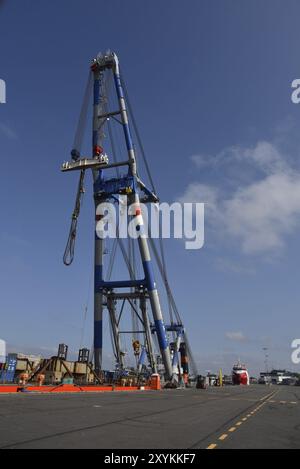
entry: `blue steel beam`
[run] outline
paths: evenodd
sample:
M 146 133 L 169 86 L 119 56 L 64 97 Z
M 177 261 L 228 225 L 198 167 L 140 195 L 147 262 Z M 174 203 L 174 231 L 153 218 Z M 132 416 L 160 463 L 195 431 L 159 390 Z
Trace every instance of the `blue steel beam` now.
M 116 54 L 107 54 L 94 60 L 92 67 L 94 74 L 94 96 L 93 141 L 93 154 L 96 158 L 102 150 L 99 141 L 99 117 L 101 81 L 101 74 L 107 69 L 112 69 L 115 85 L 128 156 L 128 178 L 132 178 L 131 192 L 128 196 L 128 205 L 134 207 L 135 211 L 132 216 L 135 220 L 138 237 L 138 242 L 145 278 L 142 282 L 148 292 L 160 350 L 167 378 L 172 379 L 172 368 L 171 357 L 159 298 L 153 271 L 151 258 L 146 235 L 143 228 L 143 219 L 140 207 L 140 201 L 137 189 L 138 184 L 135 153 L 129 125 L 125 99 L 120 77 L 119 64 Z M 102 353 L 102 325 L 103 303 L 103 288 L 117 288 L 137 286 L 141 285 L 140 279 L 133 285 L 132 281 L 104 282 L 103 277 L 103 240 L 96 235 L 95 248 L 95 271 L 94 334 L 95 366 L 96 370 L 101 369 Z M 94 193 L 95 201 L 105 198 L 107 184 L 102 178 L 102 171 L 96 175 L 94 171 Z M 110 180 L 112 186 L 119 185 Z M 114 186 L 109 190 L 115 190 Z
M 101 284 L 103 278 L 103 239 L 97 236 L 96 227 L 98 219 L 96 214 L 97 204 L 97 200 L 95 197 L 95 235 L 94 258 L 94 355 L 95 369 L 97 373 L 102 369 L 103 328 L 103 294 L 102 289 L 97 286 Z M 93 157 L 96 158 L 101 150 L 99 143 L 100 136 L 99 133 L 99 121 L 98 117 L 100 113 L 101 87 L 101 75 L 104 72 L 92 68 L 94 76 L 93 99 L 93 127 L 92 150 Z M 94 170 L 93 173 L 94 182 L 102 178 L 102 171 Z
M 133 204 L 136 208 L 135 218 L 136 220 L 136 228 L 139 232 L 138 243 L 143 266 L 147 289 L 149 296 L 154 321 L 161 354 L 164 365 L 167 379 L 171 379 L 172 375 L 172 366 L 169 346 L 166 334 L 158 293 L 155 282 L 150 253 L 146 234 L 143 229 L 143 219 L 141 211 L 139 208 L 140 202 L 138 192 L 134 192 L 128 197 L 129 205 Z M 121 116 L 129 161 L 129 173 L 136 178 L 136 159 L 131 134 L 129 126 L 125 100 L 120 77 L 118 57 L 114 53 L 114 78 L 116 90 L 119 102 Z

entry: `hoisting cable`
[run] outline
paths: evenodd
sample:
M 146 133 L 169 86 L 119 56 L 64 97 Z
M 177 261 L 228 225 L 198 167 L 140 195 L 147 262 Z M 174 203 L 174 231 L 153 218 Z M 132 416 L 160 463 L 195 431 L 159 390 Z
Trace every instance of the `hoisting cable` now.
M 85 172 L 81 169 L 79 180 L 75 204 L 74 210 L 72 216 L 71 225 L 68 239 L 63 258 L 64 265 L 69 266 L 73 262 L 75 246 L 77 227 L 78 218 L 84 192 L 84 185 L 83 187 Z M 78 123 L 75 134 L 73 146 L 71 153 L 73 159 L 75 160 L 80 158 L 80 154 L 87 118 L 89 102 L 91 96 L 92 86 L 92 74 L 90 70 L 88 77 Z
M 117 226 L 117 237 L 120 248 L 125 262 L 131 279 L 134 279 L 135 275 L 129 260 L 127 252 L 122 239 L 119 236 L 119 230 Z
M 105 75 L 101 75 L 101 91 L 100 93 L 101 97 L 100 110 L 100 114 L 107 113 L 108 113 L 108 105 L 110 89 L 112 81 L 112 74 L 110 73 L 106 73 Z M 98 132 L 100 133 L 99 138 L 99 142 L 103 140 L 105 137 L 104 127 L 106 123 L 110 122 L 109 121 L 107 117 L 102 117 L 104 118 L 99 119 L 98 126 Z
M 164 282 L 167 294 L 170 307 L 174 311 L 178 325 L 182 325 L 182 321 L 169 284 L 167 276 L 166 265 L 160 260 L 158 251 L 152 238 L 151 238 L 149 232 L 149 238 L 150 244 L 160 272 Z M 193 356 L 187 335 L 186 330 L 184 333 L 184 339 L 186 346 L 191 365 L 191 369 L 196 377 L 198 374 L 197 366 Z M 164 257 L 163 248 L 161 243 L 162 252 Z M 173 337 L 175 341 L 175 333 L 173 333 Z M 170 316 L 171 320 L 172 322 L 172 316 Z
M 133 269 L 123 241 L 124 240 L 120 238 L 119 226 L 118 222 L 115 227 L 116 229 L 116 237 L 113 243 L 111 254 L 107 271 L 108 272 L 108 276 L 111 277 L 114 261 L 116 253 L 116 249 L 117 245 L 119 245 L 121 252 L 122 255 L 124 259 L 131 280 L 135 280 L 135 274 L 134 269 Z
M 161 261 L 161 265 L 163 273 L 163 280 L 164 280 L 167 292 L 168 301 L 169 313 L 171 324 L 175 323 L 174 322 L 172 304 L 170 292 L 171 292 L 171 289 L 169 285 L 167 270 L 165 254 L 163 242 L 163 240 L 161 236 L 159 236 L 159 244 Z M 158 227 L 159 225 L 159 207 L 156 206 L 157 210 L 157 217 Z M 154 245 L 154 240 L 153 243 Z M 175 341 L 175 336 L 174 339 Z
M 86 301 L 84 307 L 83 321 L 82 323 L 80 341 L 80 349 L 82 348 L 83 344 L 85 329 L 86 320 L 90 302 L 90 297 L 92 282 L 94 271 L 94 269 L 91 270 L 89 281 L 88 284 L 88 289 Z
M 77 151 L 77 157 L 79 157 L 81 149 L 84 133 L 86 125 L 89 105 L 89 101 L 91 96 L 92 88 L 92 74 L 90 70 L 88 77 L 81 109 L 77 127 L 74 139 L 72 151 Z
M 166 291 L 176 317 L 178 324 L 182 324 L 182 321 L 173 296 L 167 277 L 166 277 L 164 269 L 157 249 L 154 242 L 149 233 L 148 238 L 149 236 L 149 242 L 153 252 L 155 258 L 162 278 L 165 285 Z
M 164 277 L 169 285 L 168 279 L 167 276 L 166 266 L 165 255 L 163 246 L 163 242 L 161 237 L 159 237 L 160 255 L 161 255 L 162 267 L 164 275 Z M 175 323 L 174 322 L 173 313 L 170 296 L 168 292 L 167 293 L 168 299 L 169 313 L 171 324 Z
M 122 241 L 120 240 L 119 235 L 119 227 L 117 224 L 116 228 L 117 240 L 120 245 L 120 248 L 129 272 L 131 279 L 132 280 L 136 278 L 135 275 L 135 265 L 132 265 L 131 259 L 130 258 L 130 254 L 129 257 L 126 253 L 126 250 L 124 245 Z M 117 155 L 115 143 L 113 135 L 113 132 L 110 120 L 108 118 L 107 122 L 107 126 L 111 145 L 112 157 L 114 163 L 118 162 L 117 161 Z M 111 275 L 112 267 L 112 259 L 110 259 L 110 266 L 109 271 Z M 120 175 L 119 170 L 120 169 L 116 168 L 116 173 L 118 178 Z M 115 256 L 115 251 L 113 256 L 114 258 Z
M 117 238 L 115 238 L 113 242 L 109 263 L 107 271 L 107 279 L 109 280 L 111 279 L 112 271 L 113 269 L 116 252 L 117 244 Z
M 146 156 L 140 135 L 135 118 L 133 112 L 128 93 L 126 85 L 122 74 L 120 75 L 121 81 L 121 83 L 123 87 L 125 96 L 128 106 L 129 115 L 130 115 L 134 130 L 134 131 L 136 135 L 138 144 L 140 148 L 141 153 L 147 174 L 151 185 L 152 191 L 156 194 L 157 194 L 154 183 Z
M 128 254 L 131 267 L 134 274 L 134 279 L 136 279 L 136 267 L 135 256 L 134 241 L 130 236 L 128 239 Z M 134 307 L 135 305 L 136 307 L 136 300 L 134 299 L 133 301 L 134 305 L 130 302 L 131 304 L 131 312 L 132 330 L 137 332 L 138 328 L 138 322 L 136 314 L 136 311 Z M 133 341 L 139 339 L 139 334 L 138 334 L 134 332 L 132 336 Z M 130 291 L 134 293 L 134 287 L 131 287 Z
M 85 191 L 84 188 L 84 181 L 85 171 L 81 169 L 80 175 L 77 192 L 74 210 L 72 216 L 71 225 L 68 239 L 63 258 L 63 261 L 66 266 L 70 266 L 73 261 L 74 257 L 75 244 L 77 231 L 77 224 L 83 197 Z
M 149 239 L 150 239 L 153 251 L 155 250 L 155 255 L 157 262 L 159 265 L 160 272 L 165 285 L 168 301 L 169 313 L 171 324 L 174 323 L 173 310 L 179 323 L 182 323 L 180 316 L 175 303 L 167 277 L 167 273 L 163 243 L 160 237 L 159 241 L 161 261 L 159 255 L 153 240 L 149 233 Z M 128 93 L 125 81 L 121 74 L 121 81 L 124 91 L 125 96 L 128 106 L 129 115 L 130 115 L 134 130 L 141 153 L 147 174 L 154 194 L 157 194 L 154 183 L 146 156 L 143 144 L 140 135 L 135 117 L 133 112 Z
M 155 258 L 160 272 L 165 285 L 166 291 L 176 317 L 176 319 L 179 325 L 182 325 L 182 321 L 176 304 L 165 272 L 161 261 L 159 257 L 159 254 L 154 242 L 149 233 L 149 241 Z M 191 364 L 192 371 L 196 376 L 198 373 L 197 366 L 193 356 L 187 335 L 186 331 L 184 334 L 184 338 L 186 345 Z
M 113 160 L 114 163 L 117 163 L 116 151 L 115 144 L 113 137 L 111 125 L 109 118 L 107 121 L 107 126 L 110 140 L 111 144 L 111 148 Z M 115 168 L 117 177 L 119 178 L 120 176 L 119 168 L 117 167 Z
M 169 304 L 173 311 L 176 317 L 177 322 L 180 326 L 183 324 L 174 298 L 168 281 L 166 265 L 163 244 L 163 243 L 160 237 L 160 244 L 162 261 L 160 258 L 159 253 L 154 242 L 153 238 L 151 238 L 151 234 L 148 228 L 148 236 L 149 242 L 151 247 L 160 272 L 161 276 L 163 280 L 168 298 Z M 186 346 L 189 358 L 190 358 L 191 368 L 195 376 L 199 375 L 196 363 L 194 359 L 186 332 L 184 334 L 184 339 Z
M 74 212 L 73 210 L 71 225 L 68 239 L 63 258 L 64 265 L 69 266 L 73 262 L 77 229 L 77 224 L 81 206 L 84 192 L 84 181 L 85 171 L 81 170 L 76 198 Z M 75 135 L 73 147 L 71 154 L 73 159 L 75 160 L 80 158 L 80 153 L 87 119 L 88 109 L 92 88 L 92 74 L 90 71 L 88 78 L 78 123 Z M 102 98 L 102 107 L 106 106 L 106 97 L 111 79 L 108 77 L 104 83 L 102 82 L 103 95 Z M 103 129 L 101 133 L 101 138 L 104 138 Z M 103 125 L 100 121 L 99 128 Z
M 167 276 L 167 272 L 164 251 L 162 240 L 160 238 L 160 248 L 161 260 L 159 254 L 154 242 L 149 233 L 149 240 L 161 275 L 164 282 L 168 299 L 170 316 L 171 322 L 173 319 L 173 314 L 170 312 L 173 310 L 177 320 L 178 324 L 183 324 L 169 284 Z M 136 121 L 133 112 L 128 93 L 127 88 L 123 77 L 121 74 L 121 82 L 123 87 L 126 100 L 128 104 L 128 109 L 136 136 L 137 140 L 139 146 L 145 167 L 154 194 L 157 194 L 154 183 L 144 149 L 140 136 Z M 199 374 L 198 373 L 196 364 L 192 354 L 188 339 L 185 332 L 185 340 L 188 352 L 190 358 L 191 366 L 195 375 Z
M 116 361 L 117 361 L 117 353 L 115 341 L 112 328 L 111 320 L 109 320 L 109 326 L 110 336 L 112 348 L 113 353 Z
M 186 331 L 184 336 L 185 336 L 184 340 L 186 345 L 187 350 L 191 365 L 191 368 L 195 376 L 199 375 L 198 374 L 198 368 L 194 359 L 193 354 L 192 355 L 190 344 L 186 333 Z

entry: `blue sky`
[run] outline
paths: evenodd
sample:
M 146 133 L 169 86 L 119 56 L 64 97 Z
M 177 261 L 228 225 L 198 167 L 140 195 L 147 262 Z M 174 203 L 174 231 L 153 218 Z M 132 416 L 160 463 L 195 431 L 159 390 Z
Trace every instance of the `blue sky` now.
M 0 191 L 1 226 L 0 235 L 1 282 L 0 311 L 1 318 L 0 337 L 7 340 L 10 349 L 49 353 L 63 340 L 75 352 L 80 344 L 84 306 L 89 296 L 89 285 L 92 269 L 92 215 L 91 192 L 88 188 L 80 222 L 75 263 L 68 269 L 63 266 L 62 258 L 77 181 L 75 176 L 61 174 L 59 168 L 71 149 L 90 60 L 99 51 L 109 48 L 116 51 L 119 57 L 152 171 L 162 200 L 202 201 L 207 203 L 205 247 L 197 252 L 185 250 L 182 241 L 166 242 L 171 282 L 201 371 L 223 367 L 226 372 L 238 357 L 245 361 L 253 374 L 264 367 L 262 347 L 269 347 L 270 365 L 297 369 L 290 361 L 292 340 L 300 335 L 298 275 L 299 271 L 300 188 L 299 137 L 300 106 L 291 102 L 291 81 L 300 77 L 299 44 L 299 2 L 270 0 L 232 1 L 125 1 L 35 1 L 16 0 L 4 3 L 0 9 L 0 77 L 7 83 L 7 103 L 0 105 L 1 182 Z M 85 345 L 90 346 L 92 334 L 92 303 L 91 298 L 84 338 Z

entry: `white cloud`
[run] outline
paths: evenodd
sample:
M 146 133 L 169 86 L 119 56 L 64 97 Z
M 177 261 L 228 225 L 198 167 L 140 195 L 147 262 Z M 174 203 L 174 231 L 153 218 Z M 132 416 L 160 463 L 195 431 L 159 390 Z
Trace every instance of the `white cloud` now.
M 246 337 L 245 336 L 241 331 L 230 331 L 232 332 L 227 332 L 225 333 L 225 337 L 230 340 L 233 341 L 241 342 L 246 341 Z
M 260 141 L 262 142 L 258 142 L 254 148 L 247 148 L 243 150 L 241 147 L 236 149 L 237 156 L 253 162 L 257 166 L 259 167 L 267 173 L 275 173 L 278 171 L 284 171 L 288 169 L 287 163 L 283 157 L 274 144 L 264 141 Z
M 258 141 L 254 147 L 247 147 L 240 145 L 231 146 L 224 149 L 214 156 L 202 155 L 204 154 L 192 155 L 190 158 L 196 167 L 199 169 L 206 167 L 220 167 L 221 165 L 238 164 L 245 164 L 252 165 L 268 174 L 278 171 L 283 171 L 288 169 L 288 165 L 286 159 L 272 142 L 265 141 Z
M 215 187 L 195 182 L 190 184 L 184 194 L 179 198 L 179 202 L 184 203 L 191 203 L 195 201 L 200 201 L 208 205 L 211 209 L 215 209 L 218 197 L 218 192 Z
M 261 181 L 257 182 L 237 191 L 232 198 L 223 202 L 221 200 L 222 212 L 219 216 L 223 218 L 223 223 L 227 233 L 240 241 L 242 248 L 245 253 L 251 253 L 274 250 L 282 248 L 285 243 L 285 235 L 291 233 L 300 222 L 300 176 L 278 173 L 267 177 Z
M 192 154 L 191 159 L 198 169 L 201 169 L 207 166 L 210 166 L 211 164 L 211 157 L 206 155 L 198 154 L 197 155 L 193 155 Z
M 246 274 L 251 275 L 255 273 L 255 269 L 251 266 L 245 266 L 240 264 L 242 263 L 235 262 L 230 259 L 222 258 L 217 258 L 214 263 L 216 269 L 221 272 L 230 272 L 236 274 Z
M 241 164 L 245 172 L 250 164 L 261 173 L 242 185 L 236 185 L 222 194 L 215 186 L 194 182 L 190 184 L 179 200 L 192 202 L 207 202 L 208 206 L 205 215 L 205 224 L 228 240 L 238 241 L 243 252 L 248 254 L 269 253 L 282 249 L 286 243 L 286 236 L 290 234 L 300 226 L 300 172 L 292 167 L 289 163 L 289 158 L 281 152 L 277 146 L 270 142 L 260 141 L 252 148 L 237 146 L 228 148 L 219 153 L 213 160 L 212 165 L 217 165 L 219 173 L 223 173 L 225 163 L 237 166 Z M 194 162 L 199 158 L 194 155 L 192 158 Z

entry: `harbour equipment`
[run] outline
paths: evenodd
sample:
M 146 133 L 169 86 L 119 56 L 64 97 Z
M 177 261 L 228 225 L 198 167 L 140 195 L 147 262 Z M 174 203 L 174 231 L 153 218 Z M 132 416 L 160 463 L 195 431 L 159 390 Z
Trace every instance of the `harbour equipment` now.
M 108 311 L 112 347 L 116 362 L 116 369 L 121 380 L 127 368 L 133 368 L 126 363 L 128 352 L 126 344 L 126 334 L 131 335 L 134 354 L 136 358 L 136 371 L 139 375 L 144 370 L 148 370 L 150 376 L 158 372 L 156 344 L 163 364 L 163 376 L 166 381 L 188 381 L 188 361 L 196 374 L 196 367 L 187 338 L 168 280 L 162 244 L 157 248 L 144 223 L 142 204 L 157 204 L 159 200 L 155 188 L 131 106 L 117 55 L 110 51 L 98 54 L 92 61 L 83 103 L 70 160 L 62 164 L 61 171 L 66 172 L 79 171 L 79 181 L 68 241 L 64 255 L 64 264 L 69 265 L 73 262 L 78 219 L 85 189 L 84 182 L 87 169 L 92 171 L 95 224 L 94 267 L 94 331 L 93 352 L 95 372 L 100 376 L 103 371 L 103 330 L 104 310 Z M 169 307 L 170 324 L 166 327 L 153 267 L 152 254 L 157 264 L 165 291 Z M 82 152 L 86 122 L 88 115 L 90 93 L 92 93 L 92 142 L 91 155 Z M 121 277 L 119 266 L 116 279 L 112 280 L 112 273 L 117 261 L 117 251 L 121 253 L 128 278 Z M 137 165 L 137 149 L 142 158 L 145 171 L 151 187 L 144 183 Z M 129 236 L 126 240 L 121 234 L 124 215 L 126 219 L 125 228 L 133 230 L 134 236 Z M 126 311 L 131 313 L 132 325 L 126 331 L 122 325 Z M 106 215 L 112 205 L 118 209 L 116 219 L 112 214 Z M 107 233 L 111 229 L 115 229 L 115 238 L 109 239 Z M 132 123 L 137 144 L 133 143 Z M 175 344 L 173 350 L 170 345 L 170 336 Z
M 92 365 L 89 360 L 89 355 L 90 351 L 87 349 L 80 349 L 78 355 L 78 359 L 76 362 L 67 360 L 68 346 L 64 344 L 59 344 L 58 350 L 57 354 L 48 359 L 42 359 L 37 363 L 36 367 L 31 369 L 28 373 L 28 383 L 49 384 L 59 384 L 64 383 L 69 384 L 73 383 L 80 384 L 90 384 L 88 383 L 99 384 L 103 383 L 101 377 L 96 374 Z

